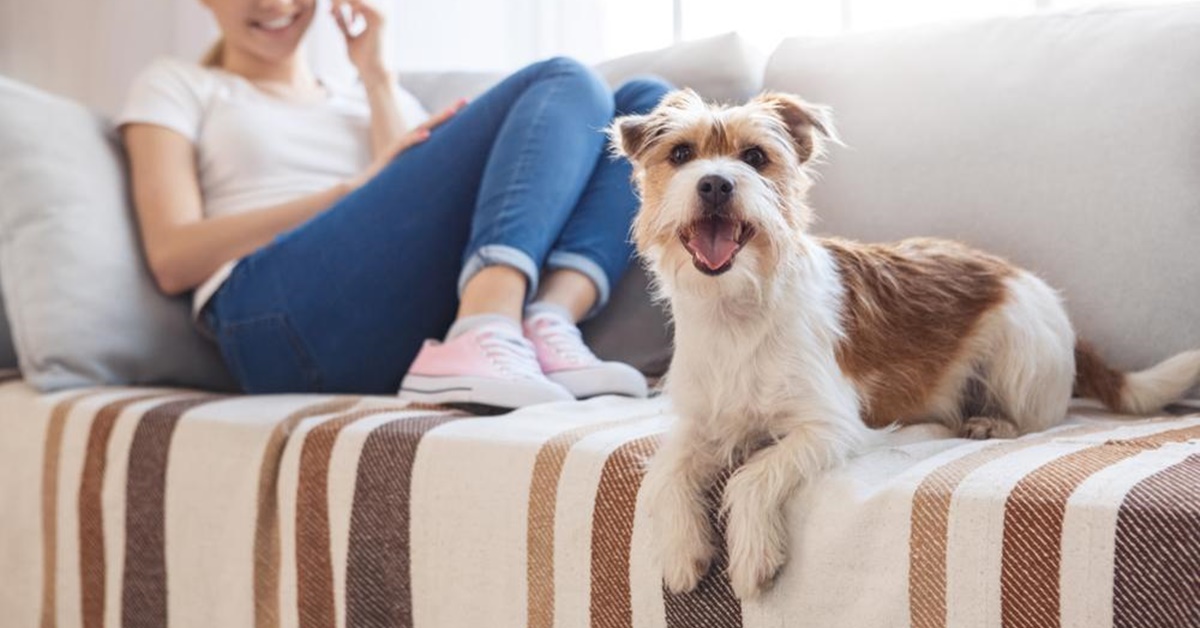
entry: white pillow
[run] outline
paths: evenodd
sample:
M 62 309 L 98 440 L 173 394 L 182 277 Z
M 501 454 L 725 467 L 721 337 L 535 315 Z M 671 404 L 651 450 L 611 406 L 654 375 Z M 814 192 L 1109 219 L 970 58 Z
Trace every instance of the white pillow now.
M 707 38 L 683 42 L 666 48 L 624 56 L 600 63 L 594 67 L 612 86 L 640 75 L 654 75 L 664 78 L 679 87 L 691 87 L 708 100 L 731 103 L 741 103 L 761 90 L 764 56 L 736 33 L 732 32 Z
M 614 88 L 626 80 L 640 76 L 653 75 L 663 78 L 680 87 L 691 87 L 708 99 L 727 102 L 740 102 L 760 91 L 765 56 L 748 44 L 740 35 L 732 32 L 707 38 L 683 42 L 666 48 L 638 53 L 607 60 L 592 67 Z M 429 112 L 436 112 L 463 97 L 473 98 L 503 79 L 508 74 L 500 72 L 446 71 L 402 73 L 399 78 L 401 85 L 411 92 Z

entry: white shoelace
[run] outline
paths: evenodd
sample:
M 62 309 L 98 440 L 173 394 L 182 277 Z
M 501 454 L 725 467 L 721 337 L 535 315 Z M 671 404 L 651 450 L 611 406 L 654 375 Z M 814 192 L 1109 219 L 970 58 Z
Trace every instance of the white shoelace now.
M 501 371 L 518 378 L 535 379 L 544 377 L 537 360 L 536 355 L 531 343 L 523 337 L 498 331 L 487 331 L 478 336 L 479 346 L 484 350 L 485 354 Z
M 534 316 L 531 323 L 539 337 L 543 339 L 550 348 L 566 361 L 578 365 L 589 365 L 599 361 L 583 341 L 581 333 L 578 327 L 554 315 Z

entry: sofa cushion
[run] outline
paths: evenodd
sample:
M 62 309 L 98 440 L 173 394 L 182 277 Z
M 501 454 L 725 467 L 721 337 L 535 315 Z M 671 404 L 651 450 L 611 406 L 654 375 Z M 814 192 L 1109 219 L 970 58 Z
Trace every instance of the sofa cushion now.
M 187 298 L 166 298 L 154 286 L 143 259 L 126 191 L 121 153 L 107 125 L 85 108 L 0 77 L 0 190 L 0 277 L 21 370 L 26 380 L 43 391 L 84 385 L 160 383 L 227 390 L 232 385 L 216 350 L 191 327 Z
M 1197 252 L 1200 210 L 1200 3 L 1016 17 L 820 39 L 787 39 L 771 57 L 765 75 L 765 86 L 834 106 L 835 119 L 847 146 L 832 150 L 813 195 L 821 231 L 867 240 L 887 240 L 916 235 L 948 236 L 994 251 L 1036 272 L 1063 291 L 1076 328 L 1123 368 L 1145 366 L 1173 352 L 1200 346 L 1200 259 Z

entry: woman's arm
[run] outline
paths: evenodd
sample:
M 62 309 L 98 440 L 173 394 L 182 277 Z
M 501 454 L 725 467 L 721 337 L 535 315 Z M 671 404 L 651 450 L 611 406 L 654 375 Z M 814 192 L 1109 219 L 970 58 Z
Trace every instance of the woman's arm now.
M 382 40 L 385 23 L 384 16 L 375 5 L 367 0 L 334 0 L 331 7 L 334 18 L 345 39 L 350 60 L 358 71 L 366 92 L 370 111 L 370 133 L 373 156 L 377 158 L 386 152 L 408 129 L 399 107 L 395 79 L 384 60 Z M 363 27 L 360 32 L 352 34 L 351 26 L 361 17 Z
M 305 221 L 333 204 L 353 188 L 355 183 L 347 182 L 292 201 L 252 211 L 210 218 L 204 218 L 193 146 L 189 140 L 175 131 L 149 124 L 131 124 L 124 127 L 123 134 L 130 161 L 134 202 L 139 220 L 142 243 L 150 270 L 160 290 L 169 295 L 175 295 L 197 287 L 224 263 L 248 255 L 269 242 L 277 235 Z
M 183 135 L 160 126 L 134 123 L 122 128 L 130 163 L 134 202 L 139 220 L 142 242 L 149 268 L 160 290 L 173 296 L 197 287 L 226 262 L 243 257 L 269 243 L 277 235 L 302 223 L 333 205 L 345 195 L 363 185 L 377 174 L 397 155 L 412 146 L 428 139 L 433 128 L 450 117 L 462 106 L 461 102 L 426 121 L 413 130 L 402 134 L 383 151 L 363 173 L 323 191 L 280 204 L 229 215 L 205 218 L 197 174 L 194 145 Z
M 362 75 L 370 110 L 370 132 L 372 151 L 374 158 L 384 154 L 407 129 L 398 102 L 396 85 L 390 72 L 381 70 L 371 75 Z

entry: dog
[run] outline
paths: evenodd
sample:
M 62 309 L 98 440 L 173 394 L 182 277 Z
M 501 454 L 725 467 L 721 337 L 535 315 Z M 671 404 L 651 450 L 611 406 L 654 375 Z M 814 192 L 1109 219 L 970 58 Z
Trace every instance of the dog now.
M 708 105 L 692 90 L 672 91 L 651 113 L 617 118 L 609 129 L 614 153 L 629 158 L 641 203 L 631 233 L 661 299 L 668 301 L 675 326 L 675 353 L 664 385 L 680 418 L 647 468 L 645 488 L 665 586 L 676 593 L 693 589 L 708 570 L 716 549 L 706 496 L 731 468 L 720 498 L 731 586 L 740 599 L 754 598 L 771 583 L 786 557 L 785 501 L 798 487 L 874 441 L 885 427 L 937 421 L 968 438 L 1011 437 L 1048 428 L 1064 420 L 1073 391 L 1123 413 L 1149 414 L 1185 393 L 1200 377 L 1200 351 L 1185 352 L 1147 370 L 1126 375 L 1107 366 L 1092 348 L 1077 339 L 1058 293 L 1039 278 L 997 257 L 948 240 L 914 239 L 891 244 L 865 244 L 810 235 L 812 212 L 806 201 L 814 164 L 836 137 L 829 109 L 783 93 L 764 93 L 738 107 Z

